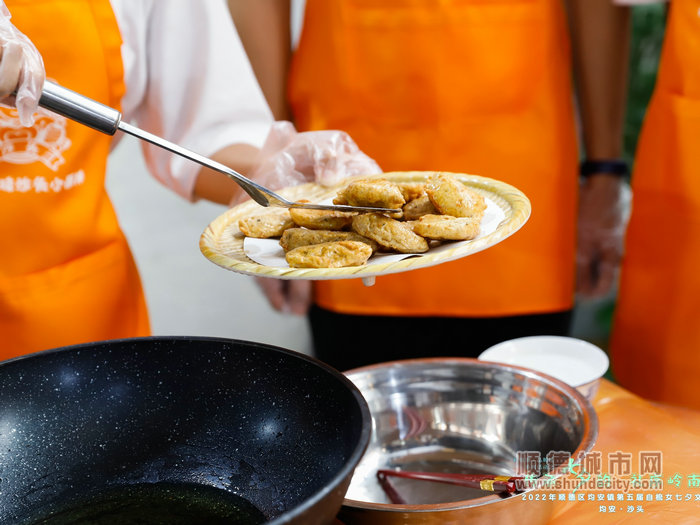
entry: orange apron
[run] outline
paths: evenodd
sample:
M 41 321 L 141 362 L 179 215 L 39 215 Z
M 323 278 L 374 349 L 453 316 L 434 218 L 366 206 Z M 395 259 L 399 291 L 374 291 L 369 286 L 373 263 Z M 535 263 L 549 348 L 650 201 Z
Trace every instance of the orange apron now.
M 348 131 L 361 148 L 386 171 L 439 170 L 477 174 L 505 181 L 518 187 L 532 200 L 532 217 L 522 230 L 498 246 L 461 260 L 412 272 L 379 277 L 373 287 L 365 287 L 360 280 L 321 281 L 315 284 L 315 300 L 320 306 L 341 313 L 378 315 L 482 317 L 556 312 L 572 308 L 574 291 L 575 226 L 578 160 L 567 27 L 561 0 L 307 0 L 302 36 L 292 64 L 289 97 L 298 129 L 340 129 Z
M 611 339 L 612 364 L 615 377 L 622 385 L 643 397 L 700 408 L 700 395 L 695 382 L 700 374 L 700 206 L 700 74 L 697 65 L 700 55 L 700 0 L 673 0 L 670 4 L 670 12 L 655 91 L 646 115 L 638 147 L 632 184 L 633 204 L 621 274 L 621 281 Z
M 44 349 L 77 343 L 148 334 L 149 329 L 145 303 L 137 270 L 105 189 L 105 173 L 111 138 L 47 111 L 40 109 L 34 128 L 21 128 L 15 110 L 1 109 L 0 114 L 0 310 L 0 360 Z M 43 56 L 48 77 L 72 89 L 113 107 L 118 107 L 124 91 L 120 33 L 109 0 L 8 0 L 15 25 L 32 39 Z

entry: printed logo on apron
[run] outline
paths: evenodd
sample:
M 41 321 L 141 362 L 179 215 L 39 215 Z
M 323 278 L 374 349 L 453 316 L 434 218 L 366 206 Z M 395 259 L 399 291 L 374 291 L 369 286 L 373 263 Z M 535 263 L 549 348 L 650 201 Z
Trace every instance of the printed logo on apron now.
M 33 127 L 24 127 L 20 122 L 16 109 L 12 108 L 0 107 L 0 162 L 21 165 L 40 163 L 55 173 L 66 162 L 63 154 L 72 144 L 66 133 L 68 119 L 40 107 L 35 114 L 35 123 Z M 10 176 L 0 177 L 0 193 L 43 193 L 67 191 L 76 186 L 83 184 L 85 180 L 85 173 L 82 169 L 64 176 L 47 177 L 43 175 L 14 177 Z
M 0 151 L 0 161 L 16 164 L 31 164 L 39 161 L 54 172 L 65 162 L 63 154 L 70 146 L 71 142 L 66 133 L 66 118 L 41 108 L 35 114 L 35 125 L 31 128 L 23 127 L 19 120 L 17 111 L 13 109 L 0 107 L 0 140 L 2 144 Z

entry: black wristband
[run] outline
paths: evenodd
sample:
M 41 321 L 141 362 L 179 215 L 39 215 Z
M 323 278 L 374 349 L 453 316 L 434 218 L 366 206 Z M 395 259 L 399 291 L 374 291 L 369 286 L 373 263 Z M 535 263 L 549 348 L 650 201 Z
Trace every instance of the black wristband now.
M 584 179 L 594 174 L 608 174 L 623 177 L 627 177 L 629 174 L 629 167 L 625 161 L 617 160 L 586 160 L 581 163 L 580 168 L 580 174 Z

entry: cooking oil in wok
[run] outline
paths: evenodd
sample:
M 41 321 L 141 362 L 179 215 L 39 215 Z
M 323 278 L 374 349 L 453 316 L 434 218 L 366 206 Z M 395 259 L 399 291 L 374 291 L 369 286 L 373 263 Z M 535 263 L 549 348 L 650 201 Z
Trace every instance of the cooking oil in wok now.
M 112 489 L 54 513 L 33 523 L 33 525 L 258 525 L 265 522 L 266 518 L 262 512 L 245 499 L 223 490 L 204 486 L 187 484 L 154 483 L 129 485 Z

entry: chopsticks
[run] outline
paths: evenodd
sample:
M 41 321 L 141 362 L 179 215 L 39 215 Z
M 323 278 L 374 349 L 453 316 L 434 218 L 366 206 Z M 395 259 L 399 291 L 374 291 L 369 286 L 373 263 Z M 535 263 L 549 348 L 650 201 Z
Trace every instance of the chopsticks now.
M 400 496 L 388 478 L 393 476 L 407 479 L 445 483 L 492 492 L 496 492 L 512 494 L 517 491 L 516 481 L 524 479 L 523 477 L 496 476 L 488 474 L 472 474 L 450 473 L 428 472 L 393 470 L 382 469 L 377 471 L 377 477 L 380 484 L 392 503 L 397 504 L 406 504 L 405 500 Z
M 377 477 L 380 484 L 382 488 L 393 504 L 406 504 L 406 502 L 398 493 L 393 486 L 389 480 L 386 475 L 386 471 L 379 470 L 377 473 Z

